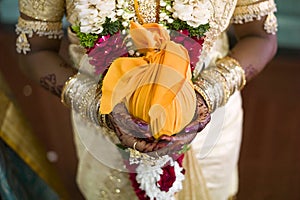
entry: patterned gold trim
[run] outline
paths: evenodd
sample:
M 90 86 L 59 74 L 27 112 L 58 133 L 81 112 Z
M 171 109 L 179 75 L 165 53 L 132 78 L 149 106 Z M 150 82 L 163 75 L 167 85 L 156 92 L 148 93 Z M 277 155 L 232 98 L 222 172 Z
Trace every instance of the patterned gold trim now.
M 27 37 L 31 38 L 35 32 L 38 36 L 45 36 L 49 38 L 50 39 L 58 39 L 62 38 L 63 34 L 62 26 L 62 22 L 53 22 L 35 21 L 25 20 L 20 17 L 19 16 L 18 23 L 16 26 L 16 33 L 19 35 L 16 42 L 16 48 L 18 53 L 22 53 L 25 54 L 30 51 L 30 45 Z
M 210 28 L 205 35 L 205 38 L 202 49 L 202 52 L 200 56 L 200 62 L 198 62 L 196 67 L 194 71 L 194 76 L 196 77 L 208 64 L 210 58 L 209 53 L 210 53 L 213 46 L 218 38 L 221 34 L 222 32 L 226 30 L 230 23 L 230 20 L 232 16 L 237 3 L 237 0 L 211 0 L 211 4 L 213 12 L 212 16 L 209 22 Z
M 65 0 L 37 0 L 19 0 L 19 8 L 20 12 L 28 16 L 37 20 L 44 21 L 50 21 L 54 22 L 57 21 L 61 21 L 62 18 L 64 14 L 65 8 Z
M 276 12 L 276 5 L 274 1 L 275 0 L 269 0 L 267 1 L 258 2 L 256 3 L 247 5 L 237 6 L 232 19 L 232 22 L 236 24 L 241 24 L 253 21 L 254 20 L 260 20 L 262 17 L 267 16 L 267 18 L 264 23 L 264 28 L 267 33 L 271 34 L 275 34 L 277 31 L 277 20 L 275 14 L 274 16 L 274 12 Z
M 252 21 L 255 19 L 261 19 L 261 17 L 265 16 L 271 12 L 275 12 L 276 10 L 276 6 L 273 0 L 269 1 L 266 1 L 260 2 L 253 4 L 241 6 L 237 6 L 234 12 L 233 19 L 232 18 L 233 23 L 238 23 L 243 24 L 241 23 Z

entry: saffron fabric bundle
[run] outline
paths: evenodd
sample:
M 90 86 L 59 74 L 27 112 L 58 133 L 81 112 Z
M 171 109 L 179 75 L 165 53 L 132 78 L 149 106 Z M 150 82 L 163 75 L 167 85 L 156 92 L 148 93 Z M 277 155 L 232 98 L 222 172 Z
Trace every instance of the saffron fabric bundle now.
M 115 105 L 123 101 L 129 111 L 132 115 L 145 121 L 150 124 L 151 130 L 154 137 L 158 139 L 163 135 L 170 136 L 179 132 L 191 121 L 194 115 L 196 107 L 196 98 L 191 78 L 191 74 L 189 58 L 187 50 L 181 45 L 171 41 L 168 32 L 161 26 L 155 23 L 151 23 L 142 25 L 132 22 L 130 30 L 130 35 L 137 49 L 144 56 L 138 57 L 121 57 L 115 60 L 111 65 L 103 81 L 100 109 L 100 114 L 109 114 L 113 109 Z

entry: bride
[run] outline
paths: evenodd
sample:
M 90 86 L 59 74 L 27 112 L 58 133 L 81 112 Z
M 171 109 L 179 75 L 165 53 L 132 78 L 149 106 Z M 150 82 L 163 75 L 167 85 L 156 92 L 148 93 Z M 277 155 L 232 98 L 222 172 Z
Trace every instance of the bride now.
M 84 197 L 88 199 L 212 199 L 219 200 L 233 198 L 238 190 L 238 178 L 237 165 L 241 141 L 243 115 L 240 89 L 260 72 L 272 58 L 276 51 L 276 36 L 277 24 L 275 14 L 276 6 L 273 0 L 212 0 L 187 1 L 181 0 L 129 0 L 115 1 L 89 0 L 67 1 L 59 0 L 49 1 L 19 0 L 20 17 L 16 29 L 18 36 L 16 44 L 20 56 L 21 66 L 30 78 L 40 82 L 42 86 L 61 98 L 63 103 L 72 108 L 72 123 L 79 162 L 77 174 L 77 183 Z M 63 36 L 62 21 L 64 14 L 71 25 L 68 29 L 69 51 L 72 68 L 59 67 L 66 61 L 58 55 L 60 40 Z M 238 42 L 230 49 L 226 33 L 231 24 Z M 44 81 L 50 74 L 56 81 Z

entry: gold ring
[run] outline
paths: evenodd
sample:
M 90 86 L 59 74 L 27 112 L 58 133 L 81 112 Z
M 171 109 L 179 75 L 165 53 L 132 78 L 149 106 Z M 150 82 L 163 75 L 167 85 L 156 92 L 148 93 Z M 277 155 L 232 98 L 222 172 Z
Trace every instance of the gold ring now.
M 137 142 L 138 141 L 134 142 L 133 147 L 134 150 L 136 150 L 136 146 Z

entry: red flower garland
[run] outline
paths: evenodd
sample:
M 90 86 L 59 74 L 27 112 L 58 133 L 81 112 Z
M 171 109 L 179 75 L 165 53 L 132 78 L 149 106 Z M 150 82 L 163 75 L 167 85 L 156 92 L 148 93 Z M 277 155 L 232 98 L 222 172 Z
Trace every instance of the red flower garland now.
M 157 182 L 160 187 L 162 191 L 168 192 L 169 190 L 173 185 L 176 179 L 175 171 L 174 170 L 174 166 L 167 165 L 162 168 L 163 172 L 160 177 L 161 177 L 159 181 Z M 145 191 L 141 189 L 140 190 L 140 185 L 136 180 L 136 173 L 129 173 L 129 178 L 136 194 L 139 200 L 149 200 L 151 199 L 147 196 Z M 183 160 L 184 158 L 184 154 L 182 154 L 177 158 L 176 162 L 180 165 L 178 166 L 182 167 Z M 136 169 L 137 165 L 130 165 L 127 160 L 125 163 L 127 167 L 130 171 Z M 184 170 L 182 173 L 184 174 Z

